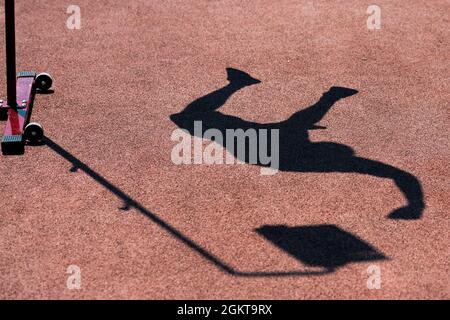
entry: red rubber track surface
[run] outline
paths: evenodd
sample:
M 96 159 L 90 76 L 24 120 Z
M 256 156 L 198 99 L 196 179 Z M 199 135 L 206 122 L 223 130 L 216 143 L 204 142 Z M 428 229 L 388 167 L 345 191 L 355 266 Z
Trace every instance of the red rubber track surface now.
M 299 299 L 330 298 L 334 299 L 449 298 L 450 111 L 449 1 L 376 1 L 382 11 L 381 30 L 368 30 L 366 26 L 368 1 L 256 1 L 97 1 L 77 0 L 81 10 L 81 30 L 68 30 L 66 4 L 56 0 L 16 1 L 16 6 L 18 69 L 51 72 L 55 79 L 54 94 L 36 96 L 32 120 L 40 122 L 46 130 L 47 144 L 35 147 L 27 146 L 24 156 L 0 157 L 0 298 L 88 298 Z M 260 176 L 258 165 L 174 165 L 170 156 L 175 143 L 169 138 L 177 126 L 168 118 L 198 98 L 226 85 L 226 66 L 243 70 L 263 82 L 236 92 L 220 110 L 224 113 L 258 123 L 278 122 L 315 103 L 332 85 L 353 88 L 360 92 L 336 103 L 319 124 L 327 129 L 310 131 L 311 141 L 329 141 L 350 146 L 358 156 L 385 163 L 415 175 L 423 188 L 426 207 L 420 220 L 389 220 L 388 213 L 404 204 L 403 196 L 391 180 L 356 173 L 282 172 L 272 176 Z M 373 248 L 385 259 L 370 261 L 351 261 L 325 273 L 279 247 L 255 230 L 265 225 L 317 229 L 315 243 L 321 243 L 321 236 L 344 234 Z M 380 266 L 382 283 L 380 290 L 367 289 L 367 268 L 373 264 Z M 69 290 L 66 286 L 68 265 L 81 267 L 81 290 Z M 4 55 L 0 56 L 1 96 L 6 96 Z M 298 274 L 283 274 L 297 269 Z

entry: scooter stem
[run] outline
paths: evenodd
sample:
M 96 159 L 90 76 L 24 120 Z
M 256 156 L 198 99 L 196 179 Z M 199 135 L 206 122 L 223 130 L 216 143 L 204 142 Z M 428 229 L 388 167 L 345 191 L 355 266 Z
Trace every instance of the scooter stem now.
M 5 0 L 5 25 L 6 53 L 6 59 L 7 81 L 7 102 L 9 107 L 17 107 L 16 94 L 16 65 L 15 30 L 15 17 L 14 0 Z

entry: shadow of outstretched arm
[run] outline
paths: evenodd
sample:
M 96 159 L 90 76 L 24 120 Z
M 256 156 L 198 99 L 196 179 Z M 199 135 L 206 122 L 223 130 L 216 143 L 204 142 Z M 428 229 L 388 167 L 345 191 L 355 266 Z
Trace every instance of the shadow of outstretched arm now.
M 421 218 L 425 207 L 423 191 L 419 181 L 414 175 L 390 165 L 374 160 L 357 157 L 353 157 L 347 164 L 352 167 L 346 169 L 362 174 L 366 174 L 377 177 L 391 179 L 402 193 L 407 200 L 407 204 L 403 207 L 396 209 L 389 214 L 389 219 L 417 220 Z

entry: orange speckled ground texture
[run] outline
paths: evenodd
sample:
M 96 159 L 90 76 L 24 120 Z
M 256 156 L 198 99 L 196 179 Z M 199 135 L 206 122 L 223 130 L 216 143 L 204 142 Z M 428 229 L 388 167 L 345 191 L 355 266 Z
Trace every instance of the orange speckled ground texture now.
M 16 1 L 18 69 L 51 72 L 55 79 L 54 93 L 37 96 L 32 119 L 44 125 L 48 139 L 43 146 L 27 146 L 25 156 L 0 156 L 0 298 L 51 299 L 391 299 L 449 299 L 450 125 L 450 4 L 448 0 L 376 1 L 382 11 L 381 30 L 367 30 L 367 8 L 373 1 L 281 0 L 241 1 L 237 0 L 155 1 L 133 0 L 75 1 L 81 9 L 81 30 L 69 30 L 66 26 L 68 3 L 54 0 Z M 258 165 L 175 165 L 170 158 L 175 142 L 169 138 L 177 126 L 170 118 L 195 100 L 227 84 L 226 67 L 243 70 L 262 82 L 241 90 L 228 99 L 220 112 L 258 123 L 278 122 L 315 103 L 332 85 L 357 89 L 359 94 L 338 101 L 319 123 L 327 129 L 310 131 L 310 141 L 328 141 L 352 147 L 356 155 L 388 164 L 415 176 L 422 186 L 426 208 L 419 220 L 388 219 L 389 212 L 405 204 L 404 197 L 392 180 L 358 173 L 282 172 L 269 176 L 261 176 Z M 290 241 L 290 250 L 258 232 L 263 227 L 281 230 L 277 236 L 286 236 L 283 230 L 299 231 Z M 355 259 L 348 245 L 353 244 L 372 248 L 382 259 Z M 81 289 L 69 290 L 66 284 L 70 264 L 81 268 Z M 381 289 L 367 289 L 368 271 L 373 264 L 381 270 Z M 323 256 L 326 248 L 341 241 L 346 243 L 334 257 L 342 262 Z M 6 96 L 3 53 L 0 58 L 0 96 Z M 324 273 L 323 264 L 337 264 Z M 4 23 L 2 6 L 0 24 Z M 4 43 L 3 26 L 0 41 Z

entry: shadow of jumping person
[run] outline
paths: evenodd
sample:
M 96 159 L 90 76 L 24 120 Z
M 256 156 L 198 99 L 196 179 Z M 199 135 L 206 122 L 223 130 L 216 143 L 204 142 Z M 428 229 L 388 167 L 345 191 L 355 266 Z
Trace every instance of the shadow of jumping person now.
M 292 172 L 355 173 L 364 174 L 392 180 L 403 194 L 407 201 L 406 205 L 396 209 L 388 215 L 390 219 L 420 219 L 425 207 L 421 185 L 416 177 L 409 173 L 387 164 L 378 161 L 355 156 L 352 148 L 345 145 L 331 142 L 310 142 L 308 130 L 323 128 L 316 125 L 326 114 L 335 103 L 341 99 L 354 95 L 359 91 L 353 89 L 340 87 L 332 87 L 322 95 L 318 102 L 303 110 L 298 111 L 286 120 L 274 123 L 258 123 L 244 120 L 238 117 L 227 115 L 217 111 L 233 94 L 247 86 L 257 84 L 261 82 L 245 72 L 231 68 L 227 68 L 228 84 L 221 88 L 195 100 L 179 113 L 171 115 L 170 118 L 178 127 L 202 138 L 206 130 L 215 129 L 220 131 L 224 137 L 228 129 L 241 130 L 255 129 L 258 133 L 262 129 L 279 129 L 279 170 Z M 245 162 L 265 166 L 259 160 L 255 163 L 249 161 L 247 151 L 244 158 L 241 154 L 237 154 L 233 144 L 231 151 L 236 158 Z M 202 129 L 200 133 L 193 129 L 196 121 L 201 121 Z M 228 149 L 227 141 L 216 141 Z M 270 139 L 267 139 L 269 149 L 271 150 Z M 247 145 L 246 150 L 252 147 Z

